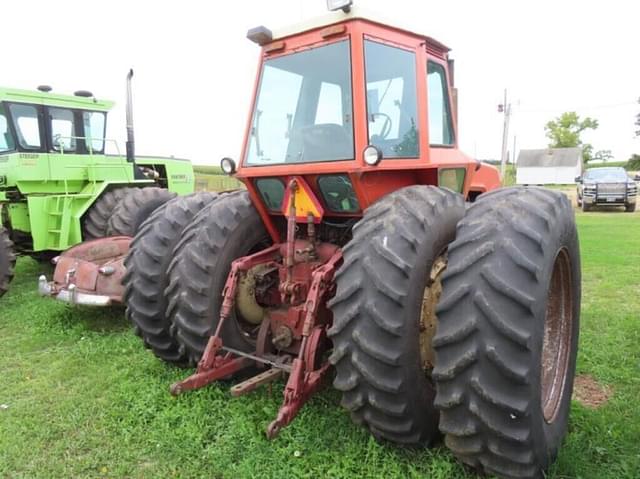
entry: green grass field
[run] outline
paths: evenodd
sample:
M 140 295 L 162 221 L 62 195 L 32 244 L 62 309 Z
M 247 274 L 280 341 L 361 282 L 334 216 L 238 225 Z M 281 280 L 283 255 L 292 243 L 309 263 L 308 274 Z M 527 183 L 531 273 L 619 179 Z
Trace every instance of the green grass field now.
M 434 479 L 476 477 L 459 466 L 443 446 L 428 450 L 403 449 L 376 443 L 365 431 L 354 425 L 339 405 L 339 395 L 328 388 L 311 400 L 298 419 L 271 443 L 264 438 L 264 430 L 280 405 L 282 385 L 237 399 L 230 398 L 227 385 L 218 385 L 173 399 L 168 393 L 168 385 L 188 373 L 157 361 L 132 332 L 120 310 L 77 309 L 38 297 L 34 289 L 41 267 L 30 259 L 21 259 L 11 292 L 0 301 L 0 478 L 262 478 L 417 477 Z M 614 391 L 610 401 L 595 411 L 573 401 L 569 435 L 549 478 L 640 478 L 640 247 L 640 216 L 621 213 L 596 213 L 578 216 L 583 262 L 583 308 L 578 373 L 589 374 Z

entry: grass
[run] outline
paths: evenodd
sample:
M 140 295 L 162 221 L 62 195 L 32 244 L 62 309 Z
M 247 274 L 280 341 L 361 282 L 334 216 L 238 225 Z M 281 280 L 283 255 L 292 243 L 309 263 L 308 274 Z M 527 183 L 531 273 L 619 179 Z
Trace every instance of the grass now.
M 37 297 L 34 281 L 42 268 L 30 259 L 20 259 L 11 292 L 0 300 L 0 403 L 9 407 L 0 411 L 0 478 L 197 478 L 418 477 L 434 479 L 476 477 L 461 468 L 443 446 L 426 451 L 377 444 L 364 430 L 352 424 L 347 414 L 339 407 L 339 395 L 329 388 L 314 397 L 295 422 L 269 443 L 263 432 L 280 404 L 282 385 L 237 399 L 230 399 L 227 385 L 217 385 L 173 399 L 167 392 L 170 383 L 185 376 L 186 372 L 163 364 L 142 347 L 119 310 L 76 309 Z M 640 478 L 640 317 L 640 215 L 595 213 L 578 216 L 583 260 L 583 308 L 578 372 L 589 374 L 614 389 L 614 397 L 597 411 L 573 402 L 569 435 L 549 478 Z

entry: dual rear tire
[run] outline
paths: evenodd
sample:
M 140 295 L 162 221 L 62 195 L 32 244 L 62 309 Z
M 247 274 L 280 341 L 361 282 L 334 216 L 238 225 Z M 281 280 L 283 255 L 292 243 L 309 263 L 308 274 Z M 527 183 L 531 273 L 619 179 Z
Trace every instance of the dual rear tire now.
M 233 260 L 265 246 L 268 242 L 268 235 L 257 212 L 251 203 L 246 190 L 227 193 L 198 193 L 192 196 L 176 198 L 157 210 L 143 225 L 133 240 L 126 262 L 127 272 L 124 282 L 128 318 L 132 321 L 135 331 L 159 359 L 183 366 L 196 364 L 202 356 L 210 335 L 219 318 L 223 290 Z M 227 345 L 250 353 L 255 347 L 250 334 L 242 328 L 239 319 L 234 317 L 227 323 L 223 334 Z
M 172 324 L 165 313 L 168 303 L 165 292 L 169 283 L 168 270 L 173 258 L 173 250 L 180 240 L 184 230 L 199 213 L 218 197 L 215 193 L 202 192 L 190 196 L 174 198 L 156 210 L 143 224 L 131 243 L 130 251 L 125 262 L 127 272 L 124 278 L 126 312 L 127 318 L 133 323 L 135 332 L 153 352 L 156 356 L 165 361 L 181 365 L 187 363 L 187 357 L 181 353 L 179 345 L 173 335 L 171 329 Z
M 502 477 L 539 478 L 556 455 L 567 426 L 578 339 L 580 296 L 580 260 L 572 207 L 564 195 L 539 188 L 507 188 L 484 194 L 464 212 L 461 200 L 452 193 L 432 187 L 416 186 L 399 190 L 370 207 L 354 230 L 354 239 L 344 250 L 344 263 L 336 275 L 337 291 L 331 303 L 335 322 L 329 333 L 335 345 L 331 360 L 338 371 L 333 385 L 343 392 L 343 402 L 355 421 L 367 427 L 376 438 L 411 444 L 431 442 L 443 432 L 446 444 L 461 461 L 481 471 Z M 442 253 L 445 248 L 448 265 L 442 278 L 442 293 L 437 312 L 437 330 L 432 342 L 435 367 L 428 371 L 420 340 L 425 324 L 420 302 L 422 292 L 431 288 L 430 268 Z

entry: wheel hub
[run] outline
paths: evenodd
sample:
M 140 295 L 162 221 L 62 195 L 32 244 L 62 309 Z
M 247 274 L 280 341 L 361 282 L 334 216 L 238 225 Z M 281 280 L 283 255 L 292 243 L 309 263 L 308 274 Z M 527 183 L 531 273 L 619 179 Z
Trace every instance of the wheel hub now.
M 436 331 L 437 318 L 436 317 L 436 308 L 442 293 L 442 288 L 441 277 L 447 265 L 446 255 L 440 255 L 433 263 L 424 292 L 423 297 L 419 327 L 420 331 L 420 351 L 422 368 L 426 371 L 432 370 L 434 366 L 434 353 L 432 345 L 432 341 Z
M 544 418 L 547 423 L 552 423 L 555 419 L 562 403 L 568 369 L 571 346 L 571 334 L 573 323 L 573 301 L 571 291 L 571 264 L 567 250 L 563 248 L 558 252 L 554 264 L 548 294 L 547 306 L 544 329 L 544 335 L 541 362 L 541 402 Z

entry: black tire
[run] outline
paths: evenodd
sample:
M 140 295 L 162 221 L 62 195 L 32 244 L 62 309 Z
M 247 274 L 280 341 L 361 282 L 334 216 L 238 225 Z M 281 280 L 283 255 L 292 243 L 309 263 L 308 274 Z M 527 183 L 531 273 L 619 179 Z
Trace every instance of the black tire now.
M 187 356 L 191 364 L 197 363 L 202 355 L 209 338 L 218 322 L 222 300 L 222 293 L 233 260 L 264 248 L 269 244 L 269 238 L 259 215 L 253 206 L 246 191 L 237 191 L 220 195 L 218 199 L 200 212 L 184 232 L 183 237 L 174 251 L 174 259 L 169 268 L 170 282 L 166 293 L 169 301 L 167 313 L 174 325 L 176 338 L 182 347 L 181 353 Z M 222 338 L 225 344 L 233 348 L 249 352 L 253 351 L 255 346 L 242 328 L 238 318 L 234 315 L 226 322 L 222 332 Z
M 582 211 L 584 212 L 588 212 L 592 210 L 592 206 L 587 204 L 584 200 L 581 203 Z
M 628 212 L 635 212 L 636 210 L 636 203 L 627 203 L 629 204 L 625 204 L 625 211 Z
M 448 267 L 443 276 L 443 292 L 438 309 L 438 327 L 433 343 L 436 354 L 436 365 L 433 372 L 437 393 L 435 405 L 441 410 L 440 429 L 445 435 L 445 443 L 462 462 L 482 472 L 508 478 L 540 478 L 554 459 L 566 431 L 575 371 L 579 326 L 581 274 L 578 239 L 572 206 L 566 195 L 549 190 L 531 187 L 501 189 L 485 195 L 468 210 L 448 251 Z M 559 375 L 549 375 L 559 395 L 542 398 L 542 370 L 543 344 L 553 345 L 556 338 L 567 339 L 564 354 L 546 362 L 548 371 L 560 371 Z M 558 327 L 559 334 L 546 334 L 546 319 Z M 553 311 L 563 311 L 572 316 L 557 315 Z
M 109 218 L 111 217 L 120 201 L 133 189 L 131 188 L 121 187 L 110 190 L 104 193 L 100 197 L 89 209 L 83 220 L 83 240 L 86 241 L 106 237 Z
M 8 291 L 9 285 L 14 276 L 16 260 L 16 255 L 14 251 L 13 244 L 9 237 L 7 230 L 0 225 L 0 298 Z
M 344 262 L 336 275 L 337 293 L 329 303 L 335 319 L 328 335 L 333 341 L 333 352 L 329 360 L 337 367 L 334 387 L 342 392 L 342 405 L 349 410 L 354 421 L 367 427 L 376 438 L 406 444 L 429 443 L 439 436 L 437 425 L 438 414 L 433 405 L 435 390 L 423 367 L 420 346 L 420 323 L 422 303 L 432 265 L 455 237 L 456 224 L 464 215 L 465 207 L 462 195 L 432 186 L 411 186 L 397 191 L 383 198 L 367 209 L 363 217 L 353 229 L 353 238 L 344 249 Z
M 176 194 L 165 189 L 157 187 L 148 187 L 132 189 L 119 201 L 108 222 L 107 229 L 107 236 L 116 236 L 121 235 L 134 237 L 142 224 L 156 209 L 177 196 Z
M 171 322 L 166 313 L 168 303 L 164 292 L 169 283 L 168 268 L 173 257 L 172 253 L 181 236 L 184 229 L 200 211 L 217 197 L 216 193 L 201 192 L 189 196 L 174 198 L 157 209 L 141 226 L 139 231 L 132 241 L 130 250 L 125 262 L 127 272 L 123 281 L 125 288 L 124 301 L 126 305 L 126 315 L 134 326 L 136 334 L 142 338 L 146 346 L 150 347 L 156 356 L 165 361 L 182 365 L 187 363 L 188 358 L 179 352 L 179 345 L 171 333 Z

